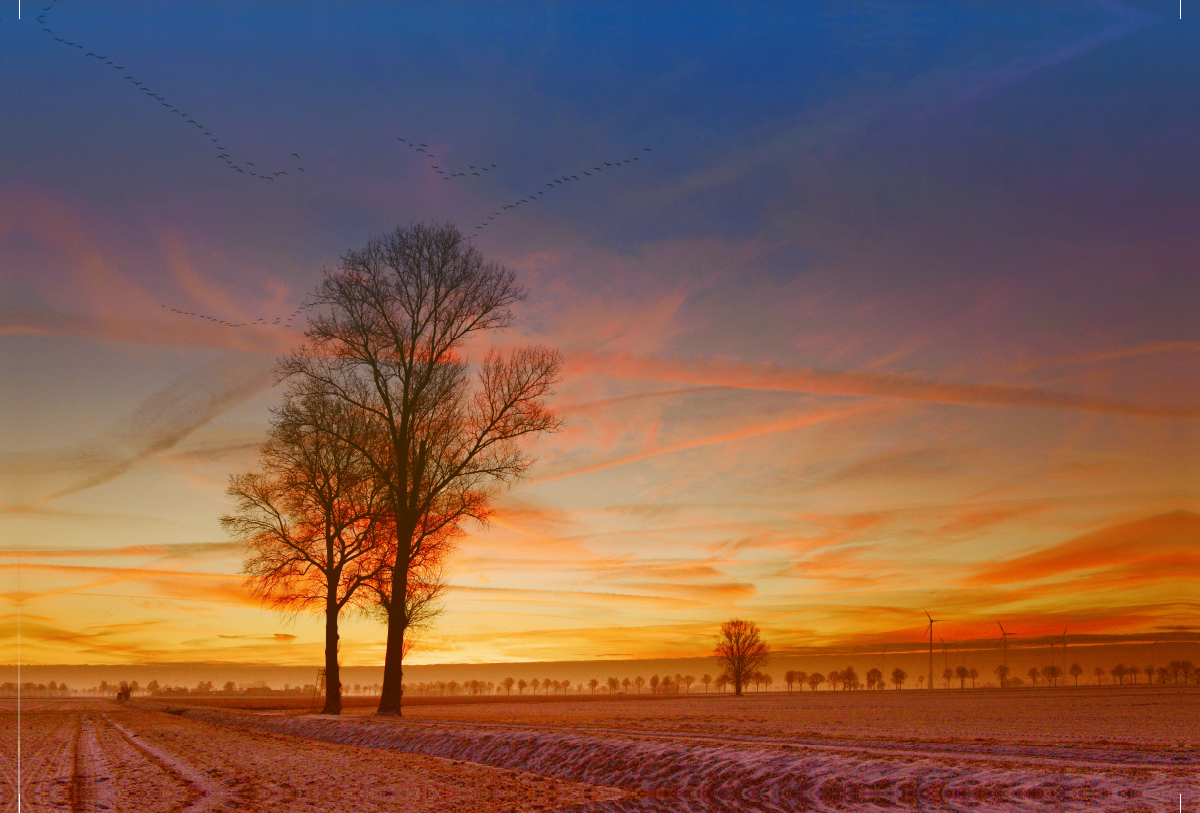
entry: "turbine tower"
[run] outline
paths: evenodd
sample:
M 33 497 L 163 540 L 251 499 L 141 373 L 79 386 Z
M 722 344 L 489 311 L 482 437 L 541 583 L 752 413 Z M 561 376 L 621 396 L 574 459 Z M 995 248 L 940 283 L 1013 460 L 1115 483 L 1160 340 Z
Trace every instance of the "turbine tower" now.
M 927 689 L 933 689 L 933 624 L 941 621 L 933 618 L 928 614 L 928 610 L 923 609 L 929 621 L 928 625 L 929 643 L 929 665 Z
M 1001 623 L 997 621 L 998 626 L 1001 630 L 1002 634 L 1001 638 L 1004 651 L 1004 665 L 1007 669 L 1008 666 L 1007 661 L 1007 637 L 1014 635 L 1014 633 L 1008 633 L 1003 627 Z

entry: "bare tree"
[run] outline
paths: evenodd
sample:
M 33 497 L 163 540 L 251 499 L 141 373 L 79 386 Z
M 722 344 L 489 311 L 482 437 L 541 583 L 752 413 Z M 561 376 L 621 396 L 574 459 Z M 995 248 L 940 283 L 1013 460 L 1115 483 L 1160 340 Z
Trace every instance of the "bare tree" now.
M 464 348 L 471 336 L 512 324 L 512 306 L 526 296 L 511 270 L 490 262 L 453 226 L 417 223 L 370 240 L 364 249 L 345 253 L 338 268 L 330 270 L 308 304 L 314 309 L 302 348 L 281 360 L 279 371 L 348 404 L 377 423 L 381 440 L 360 449 L 386 488 L 395 541 L 386 569 L 390 596 L 408 595 L 407 582 L 429 564 L 425 544 L 447 539 L 443 532 L 471 519 L 486 522 L 496 490 L 524 475 L 533 460 L 518 446 L 522 437 L 557 429 L 561 424 L 544 403 L 559 375 L 561 355 L 545 347 L 521 347 L 504 356 L 492 350 L 479 363 L 473 382 Z M 408 601 L 392 601 L 388 609 L 388 633 L 379 714 L 400 715 Z
M 960 680 L 960 689 L 964 689 L 966 680 L 969 676 L 969 671 L 965 666 L 962 665 L 955 667 L 954 676 Z
M 881 688 L 884 686 L 884 683 L 882 671 L 876 668 L 871 668 L 866 674 L 867 685 L 869 689 L 876 689 L 877 686 Z
M 634 683 L 637 688 L 639 695 L 642 688 L 646 683 L 645 678 L 639 675 L 634 679 Z
M 897 690 L 901 690 L 908 675 L 903 669 L 897 667 L 893 669 L 891 676 L 891 681 L 895 686 Z
M 751 680 L 754 674 L 768 659 L 769 647 L 762 639 L 757 625 L 750 621 L 734 618 L 722 624 L 714 654 L 725 670 L 734 686 L 735 696 L 741 696 L 743 687 Z
M 1007 681 L 1010 671 L 1009 666 L 1002 664 L 999 665 L 994 668 L 994 673 L 1000 680 L 1002 689 L 1007 688 Z
M 822 673 L 816 672 L 808 676 L 808 681 L 807 681 L 810 686 L 811 690 L 816 691 L 821 683 L 825 682 L 825 677 Z
M 221 525 L 230 535 L 242 541 L 247 551 L 243 568 L 249 588 L 273 608 L 287 612 L 321 611 L 326 619 L 325 651 L 326 695 L 323 714 L 340 714 L 341 692 L 338 658 L 338 617 L 348 606 L 363 605 L 364 587 L 380 570 L 383 530 L 379 520 L 385 495 L 357 449 L 370 444 L 371 426 L 362 416 L 335 399 L 297 387 L 291 390 L 282 406 L 273 412 L 270 434 L 260 453 L 260 471 L 231 477 L 227 493 L 236 504 L 234 513 L 221 517 Z
M 709 689 L 708 688 L 713 680 L 710 674 L 705 674 L 701 677 L 700 681 L 705 687 L 705 693 L 707 694 Z M 639 687 L 640 690 L 640 684 Z
M 1075 685 L 1078 686 L 1079 677 L 1082 675 L 1083 671 L 1082 667 L 1076 663 L 1071 665 L 1069 672 L 1071 676 L 1075 678 Z

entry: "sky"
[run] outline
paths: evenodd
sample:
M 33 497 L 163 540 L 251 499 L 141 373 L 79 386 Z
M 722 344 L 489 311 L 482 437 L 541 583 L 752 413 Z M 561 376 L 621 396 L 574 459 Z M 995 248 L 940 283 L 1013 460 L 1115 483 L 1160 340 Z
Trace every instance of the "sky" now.
M 344 4 L 35 0 L 18 14 L 15 0 L 0 11 L 0 662 L 65 663 L 219 662 L 317 664 L 324 634 L 317 617 L 287 618 L 264 609 L 242 586 L 240 548 L 219 529 L 229 475 L 252 470 L 279 390 L 272 368 L 302 337 L 282 324 L 341 255 L 383 231 L 418 221 L 453 222 L 530 289 L 512 328 L 486 338 L 501 349 L 536 341 L 562 350 L 566 367 L 552 402 L 565 427 L 528 445 L 538 460 L 526 480 L 500 495 L 491 525 L 470 530 L 453 559 L 445 614 L 411 658 L 422 663 L 697 657 L 710 653 L 718 623 L 734 615 L 754 619 L 777 650 L 921 640 L 929 610 L 946 640 L 986 639 L 1002 623 L 1025 636 L 1071 633 L 1141 641 L 1200 632 L 1193 586 L 1200 571 L 1200 273 L 1200 11 L 1157 2 L 497 3 Z M 380 664 L 385 632 L 372 619 L 345 619 L 342 663 Z M 209 315 L 245 328 L 175 314 L 172 309 Z

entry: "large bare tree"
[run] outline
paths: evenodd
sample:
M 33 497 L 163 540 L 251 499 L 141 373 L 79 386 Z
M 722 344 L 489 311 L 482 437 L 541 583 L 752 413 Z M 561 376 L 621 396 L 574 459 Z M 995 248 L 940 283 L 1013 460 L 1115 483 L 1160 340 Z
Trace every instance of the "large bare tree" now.
M 741 696 L 743 686 L 752 680 L 755 673 L 768 659 L 769 647 L 762 639 L 757 625 L 750 621 L 735 618 L 722 623 L 714 655 L 724 668 L 725 674 L 735 687 L 735 696 Z
M 485 259 L 455 226 L 417 223 L 369 240 L 363 249 L 346 252 L 337 268 L 329 270 L 309 303 L 313 311 L 302 348 L 283 359 L 278 370 L 372 418 L 380 441 L 360 447 L 386 489 L 395 542 L 388 565 L 388 633 L 379 714 L 400 715 L 405 637 L 411 622 L 411 602 L 393 600 L 427 577 L 439 546 L 443 557 L 466 519 L 485 521 L 496 490 L 522 476 L 533 461 L 518 443 L 525 436 L 557 429 L 561 423 L 545 404 L 561 368 L 561 354 L 541 346 L 519 347 L 505 354 L 488 350 L 473 368 L 466 355 L 467 341 L 484 332 L 508 327 L 514 319 L 512 306 L 526 296 L 511 270 Z
M 260 471 L 232 476 L 227 492 L 237 505 L 235 511 L 219 520 L 226 531 L 246 545 L 244 569 L 249 587 L 273 608 L 291 612 L 315 610 L 324 612 L 326 623 L 325 648 L 326 696 L 323 714 L 341 714 L 341 698 L 338 656 L 338 617 L 349 606 L 369 604 L 370 596 L 364 589 L 380 572 L 387 538 L 384 508 L 386 495 L 358 449 L 369 444 L 371 423 L 339 401 L 293 386 L 283 405 L 274 412 L 269 438 L 260 451 Z

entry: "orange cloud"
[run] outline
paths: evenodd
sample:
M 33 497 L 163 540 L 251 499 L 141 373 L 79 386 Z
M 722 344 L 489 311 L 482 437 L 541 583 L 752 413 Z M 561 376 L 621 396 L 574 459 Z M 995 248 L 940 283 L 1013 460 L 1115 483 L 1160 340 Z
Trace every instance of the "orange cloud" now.
M 1181 510 L 1108 527 L 1076 537 L 1052 548 L 1035 552 L 986 568 L 967 580 L 967 584 L 994 585 L 1040 580 L 1074 572 L 1107 568 L 1137 569 L 1147 575 L 1161 577 L 1172 572 L 1182 578 L 1186 570 L 1193 575 L 1200 574 L 1200 514 Z
M 829 395 L 882 397 L 951 404 L 974 405 L 1002 405 L 1077 410 L 1133 416 L 1164 418 L 1200 418 L 1200 405 L 1179 406 L 1141 403 L 1027 387 L 946 382 L 901 375 L 852 371 L 835 371 L 722 361 L 694 361 L 642 357 L 625 354 L 580 353 L 570 359 L 569 368 L 577 375 L 594 374 L 616 377 L 752 389 L 820 393 Z
M 603 461 L 576 469 L 551 475 L 533 480 L 536 485 L 568 477 L 578 476 L 632 463 L 667 454 L 716 444 L 736 441 L 772 433 L 796 429 L 831 420 L 863 414 L 876 408 L 864 407 L 815 410 L 798 417 L 793 417 L 672 444 L 648 449 L 637 453 Z

